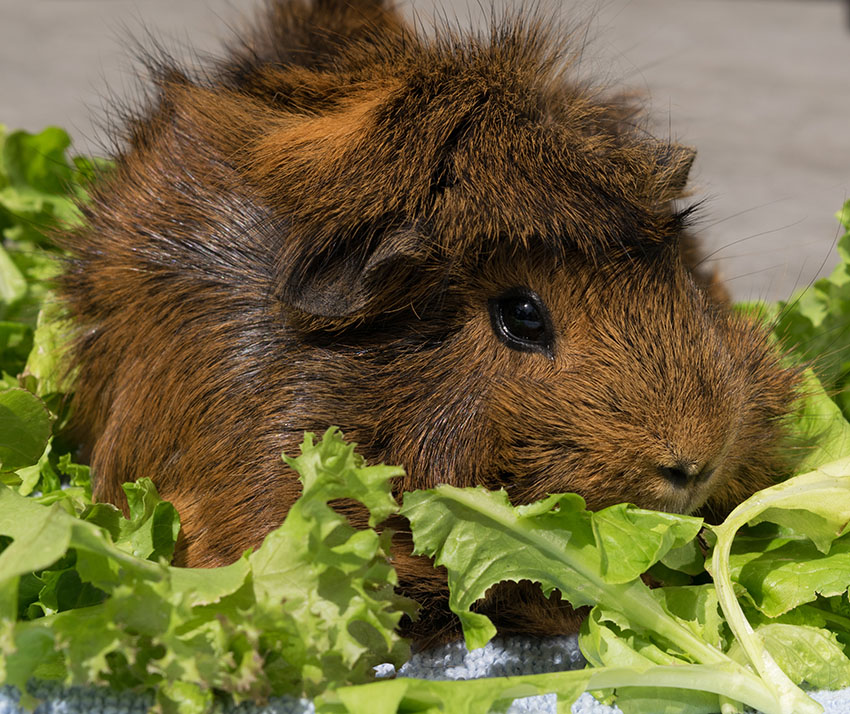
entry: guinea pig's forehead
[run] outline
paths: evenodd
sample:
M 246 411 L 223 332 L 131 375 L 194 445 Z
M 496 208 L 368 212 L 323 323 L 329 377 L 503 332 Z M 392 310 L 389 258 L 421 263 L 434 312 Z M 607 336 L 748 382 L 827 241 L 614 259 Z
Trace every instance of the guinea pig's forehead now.
M 466 136 L 435 170 L 441 182 L 434 196 L 432 217 L 444 237 L 477 235 L 502 236 L 522 246 L 544 242 L 561 251 L 575 248 L 587 254 L 648 249 L 653 244 L 665 244 L 678 232 L 667 196 L 648 196 L 645 185 L 651 181 L 651 169 L 644 174 L 619 151 L 596 151 L 580 138 L 550 127 L 506 123 L 491 127 L 488 123 L 465 128 Z
M 355 164 L 361 183 L 372 171 L 379 181 L 392 177 L 391 191 L 409 212 L 426 210 L 449 242 L 455 236 L 511 236 L 524 245 L 535 239 L 564 241 L 586 251 L 665 240 L 664 222 L 669 214 L 669 203 L 682 190 L 666 178 L 676 174 L 670 145 L 652 139 L 623 121 L 624 103 L 600 98 L 598 94 L 555 76 L 541 59 L 527 56 L 528 46 L 507 54 L 484 47 L 472 53 L 450 53 L 428 69 L 389 79 L 362 116 L 339 123 L 345 134 L 358 125 L 347 160 Z
M 647 291 L 647 282 L 670 282 L 676 269 L 674 251 L 655 251 L 637 259 L 627 256 L 589 256 L 575 250 L 564 251 L 554 250 L 545 243 L 531 245 L 526 249 L 504 242 L 486 253 L 465 262 L 461 279 L 488 292 L 495 292 L 517 286 L 529 287 L 544 296 L 566 296 L 590 292 L 601 294 L 625 290 L 634 291 Z

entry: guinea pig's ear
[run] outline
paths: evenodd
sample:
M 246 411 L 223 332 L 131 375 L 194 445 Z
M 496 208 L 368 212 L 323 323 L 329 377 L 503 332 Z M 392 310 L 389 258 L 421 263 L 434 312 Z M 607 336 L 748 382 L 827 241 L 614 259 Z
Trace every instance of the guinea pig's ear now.
M 413 281 L 406 279 L 425 264 L 428 252 L 420 235 L 411 228 L 403 228 L 383 235 L 374 249 L 365 254 L 361 251 L 350 250 L 342 243 L 324 254 L 304 255 L 285 266 L 279 273 L 279 296 L 284 305 L 314 317 L 338 319 L 366 317 L 390 310 L 411 299 L 409 287 Z
M 656 148 L 656 160 L 655 188 L 662 196 L 662 200 L 671 200 L 684 195 L 690 172 L 696 157 L 696 150 L 690 147 L 675 144 L 663 143 Z

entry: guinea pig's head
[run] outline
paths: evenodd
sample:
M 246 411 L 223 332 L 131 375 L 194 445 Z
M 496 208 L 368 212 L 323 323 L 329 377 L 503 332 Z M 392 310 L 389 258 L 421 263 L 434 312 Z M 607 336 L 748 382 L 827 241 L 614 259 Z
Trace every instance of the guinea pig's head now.
M 337 248 L 282 261 L 283 303 L 309 315 L 305 339 L 344 354 L 354 375 L 374 390 L 374 402 L 349 418 L 373 455 L 408 468 L 407 488 L 443 482 L 504 486 L 515 502 L 528 502 L 553 492 L 576 491 L 594 508 L 624 501 L 655 509 L 692 512 L 704 505 L 719 514 L 773 480 L 782 468 L 782 420 L 792 402 L 794 375 L 782 367 L 764 329 L 730 312 L 686 262 L 688 212 L 676 208 L 694 155 L 689 150 L 656 142 L 628 129 L 618 105 L 605 105 L 563 85 L 541 85 L 532 71 L 523 77 L 498 64 L 496 51 L 486 62 L 432 72 L 429 83 L 415 76 L 341 118 L 338 127 L 363 154 L 331 179 L 330 195 L 364 203 L 345 230 L 353 242 L 335 255 Z M 327 234 L 338 237 L 338 223 Z M 371 213 L 373 224 L 359 222 Z M 328 358 L 337 370 L 344 363 Z
M 276 359 L 288 378 L 285 424 L 294 430 L 340 424 L 371 459 L 401 464 L 408 470 L 400 489 L 440 484 L 504 486 L 515 502 L 527 502 L 553 492 L 576 491 L 594 508 L 624 501 L 662 510 L 722 513 L 754 491 L 771 483 L 783 468 L 783 418 L 791 408 L 797 377 L 784 367 L 765 329 L 731 310 L 699 268 L 688 226 L 690 211 L 681 204 L 694 155 L 691 150 L 649 137 L 629 103 L 570 79 L 538 30 L 516 23 L 501 26 L 488 41 L 448 40 L 426 43 L 397 30 L 378 41 L 356 46 L 326 66 L 296 68 L 272 63 L 241 67 L 230 88 L 172 87 L 172 102 L 207 147 L 240 174 L 241 190 L 262 208 L 263 244 L 273 246 L 268 292 L 289 346 Z
M 581 494 L 593 510 L 624 501 L 648 508 L 720 518 L 746 497 L 776 481 L 789 467 L 783 421 L 793 402 L 795 375 L 781 366 L 777 352 L 762 328 L 717 302 L 682 261 L 675 214 L 670 214 L 670 234 L 661 242 L 623 254 L 592 257 L 573 250 L 559 256 L 544 246 L 530 249 L 498 246 L 463 269 L 456 268 L 438 299 L 417 305 L 404 326 L 384 323 L 377 364 L 357 373 L 374 392 L 374 406 L 363 410 L 375 421 L 356 438 L 382 446 L 373 458 L 406 465 L 408 476 L 403 488 L 429 487 L 441 482 L 506 488 L 513 503 L 527 503 L 551 493 L 571 491 Z

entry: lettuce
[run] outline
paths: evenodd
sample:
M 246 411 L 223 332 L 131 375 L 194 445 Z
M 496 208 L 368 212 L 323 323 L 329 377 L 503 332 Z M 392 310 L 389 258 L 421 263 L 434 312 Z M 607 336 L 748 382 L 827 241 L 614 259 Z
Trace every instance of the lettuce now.
M 390 533 L 356 530 L 327 504 L 331 500 L 361 496 L 376 522 L 398 510 L 389 492 L 389 479 L 401 473 L 398 468 L 366 465 L 332 428 L 318 444 L 308 434 L 299 457 L 289 462 L 302 476 L 303 494 L 282 524 L 258 549 L 229 566 L 212 569 L 183 569 L 167 566 L 178 532 L 177 514 L 171 505 L 159 500 L 149 479 L 126 485 L 131 512 L 128 520 L 110 505 L 96 504 L 77 516 L 56 503 L 47 505 L 0 485 L 0 536 L 9 543 L 0 555 L 0 589 L 3 611 L 0 645 L 3 680 L 24 690 L 31 676 L 68 682 L 108 684 L 116 688 L 156 688 L 161 711 L 204 712 L 212 705 L 214 692 L 228 693 L 235 699 L 261 700 L 273 695 L 316 696 L 327 689 L 369 680 L 373 667 L 386 661 L 401 665 L 410 653 L 406 643 L 394 633 L 401 615 L 413 612 L 413 604 L 394 594 L 395 574 L 387 559 Z
M 818 280 L 812 285 L 801 290 L 787 302 L 779 302 L 775 309 L 775 333 L 798 358 L 813 365 L 818 376 L 826 390 L 841 408 L 845 419 L 850 419 L 850 201 L 835 215 L 845 230 L 837 243 L 837 251 L 841 261 L 829 277 Z
M 56 226 L 76 224 L 82 218 L 74 199 L 84 198 L 86 177 L 92 175 L 88 162 L 74 163 L 65 156 L 71 140 L 62 129 L 51 127 L 35 135 L 22 131 L 8 133 L 0 124 L 0 234 L 3 240 L 0 250 L 0 322 L 0 334 L 5 323 L 22 323 L 34 329 L 37 314 L 48 292 L 47 281 L 59 270 L 55 258 L 58 253 L 51 242 L 50 233 Z

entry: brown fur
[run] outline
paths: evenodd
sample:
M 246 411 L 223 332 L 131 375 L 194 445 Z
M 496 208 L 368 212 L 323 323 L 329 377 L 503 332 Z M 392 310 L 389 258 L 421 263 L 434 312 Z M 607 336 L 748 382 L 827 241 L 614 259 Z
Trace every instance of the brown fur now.
M 720 515 L 781 472 L 781 417 L 788 412 L 796 377 L 782 368 L 762 329 L 730 313 L 721 287 L 696 269 L 700 253 L 673 201 L 682 196 L 694 153 L 647 136 L 630 105 L 570 79 L 570 60 L 533 20 L 495 24 L 489 37 L 420 39 L 377 0 L 317 0 L 315 7 L 273 1 L 264 21 L 216 67 L 195 78 L 166 61 L 154 65 L 155 92 L 148 107 L 128 122 L 115 172 L 95 190 L 85 226 L 63 238 L 74 256 L 60 286 L 79 327 L 75 426 L 89 445 L 98 498 L 124 504 L 120 483 L 149 475 L 181 514 L 184 529 L 177 562 L 194 566 L 227 564 L 281 522 L 300 488 L 278 456 L 295 452 L 304 432 L 338 424 L 369 460 L 401 464 L 408 470 L 397 492 L 439 484 L 504 486 L 517 504 L 560 491 L 577 491 L 595 509 L 626 500 L 650 508 Z M 533 289 L 548 307 L 556 335 L 552 357 L 510 349 L 493 334 L 486 302 L 516 285 Z M 403 591 L 425 603 L 423 619 L 406 629 L 424 643 L 456 634 L 456 622 L 448 611 L 444 575 L 412 554 L 404 522 L 397 518 L 395 558 Z M 552 633 L 575 629 L 577 614 L 526 585 L 500 585 L 481 606 L 505 632 Z M 714 470 L 710 478 L 686 487 L 675 486 L 658 470 L 684 462 Z

